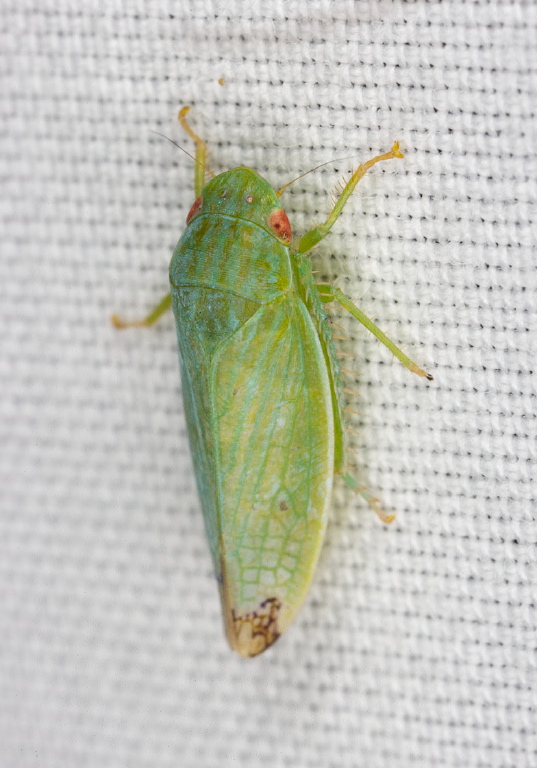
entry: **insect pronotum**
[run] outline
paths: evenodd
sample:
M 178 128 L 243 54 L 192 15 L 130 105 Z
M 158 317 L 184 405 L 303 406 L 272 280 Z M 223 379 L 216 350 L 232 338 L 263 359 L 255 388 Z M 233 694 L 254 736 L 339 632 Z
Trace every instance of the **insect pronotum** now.
M 195 143 L 195 199 L 186 220 L 188 224 L 173 254 L 170 267 L 171 291 L 143 321 L 128 324 L 113 316 L 115 326 L 151 325 L 172 305 L 176 322 L 184 405 L 196 478 L 220 593 L 227 637 L 231 647 L 244 657 L 254 657 L 272 645 L 291 624 L 307 594 L 326 529 L 334 473 L 342 473 L 347 483 L 357 489 L 357 484 L 345 471 L 342 393 L 332 334 L 322 305 L 336 301 L 373 333 L 410 371 L 428 379 L 433 378 L 413 362 L 334 285 L 314 282 L 308 251 L 328 234 L 361 177 L 378 162 L 403 157 L 396 142 L 391 150 L 360 165 L 347 182 L 326 221 L 293 242 L 291 226 L 275 191 L 258 173 L 244 166 L 229 170 L 206 182 L 206 146 L 186 122 L 187 106 L 179 114 L 180 123 Z M 374 507 L 376 499 L 363 492 Z

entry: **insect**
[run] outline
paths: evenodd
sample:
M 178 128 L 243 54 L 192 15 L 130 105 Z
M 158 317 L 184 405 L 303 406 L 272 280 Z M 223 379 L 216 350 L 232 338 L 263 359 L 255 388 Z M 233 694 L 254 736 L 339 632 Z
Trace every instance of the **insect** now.
M 222 173 L 206 182 L 206 145 L 186 122 L 187 106 L 179 114 L 180 123 L 195 143 L 195 199 L 186 219 L 187 225 L 170 263 L 171 293 L 142 321 L 127 324 L 113 316 L 115 326 L 151 325 L 172 305 L 176 321 L 184 405 L 196 478 L 221 599 L 226 633 L 230 646 L 243 657 L 254 657 L 267 649 L 286 631 L 306 597 L 325 535 L 334 473 L 341 473 L 350 486 L 358 485 L 346 472 L 342 394 L 334 343 L 323 304 L 336 301 L 373 333 L 409 370 L 425 378 L 433 378 L 413 362 L 335 286 L 315 282 L 308 252 L 328 234 L 361 177 L 376 163 L 403 156 L 396 142 L 390 151 L 360 165 L 343 188 L 326 221 L 293 242 L 290 222 L 279 201 L 279 194 L 255 171 L 243 166 Z

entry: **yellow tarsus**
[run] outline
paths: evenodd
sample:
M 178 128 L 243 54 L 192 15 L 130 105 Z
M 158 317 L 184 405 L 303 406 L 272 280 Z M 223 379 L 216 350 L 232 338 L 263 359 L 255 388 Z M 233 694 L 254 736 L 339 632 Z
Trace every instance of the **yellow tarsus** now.
M 364 486 L 356 490 L 366 500 L 370 507 L 384 524 L 390 524 L 396 518 L 395 514 L 386 514 L 382 509 L 379 499 L 371 495 Z
M 394 158 L 398 158 L 400 159 L 404 158 L 404 154 L 400 151 L 399 142 L 395 141 L 393 145 L 391 151 L 392 154 Z
M 194 188 L 196 196 L 200 195 L 205 184 L 207 175 L 214 176 L 213 172 L 208 168 L 207 159 L 208 155 L 206 142 L 201 139 L 193 130 L 185 117 L 190 111 L 190 106 L 184 106 L 178 113 L 178 119 L 181 126 L 187 134 L 195 143 L 195 171 Z
M 118 315 L 114 314 L 110 318 L 112 325 L 117 329 L 124 329 L 134 327 L 146 327 L 150 324 L 145 320 L 137 321 L 133 321 L 127 322 L 120 319 Z
M 191 106 L 184 106 L 178 113 L 178 119 L 182 127 L 185 131 L 192 139 L 197 145 L 201 145 L 205 147 L 206 144 L 193 130 L 186 119 L 186 115 L 190 112 Z

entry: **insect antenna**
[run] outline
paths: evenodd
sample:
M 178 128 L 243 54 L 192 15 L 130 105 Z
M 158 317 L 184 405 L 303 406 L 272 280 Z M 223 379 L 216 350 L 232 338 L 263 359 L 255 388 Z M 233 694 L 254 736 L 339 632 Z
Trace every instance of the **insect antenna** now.
M 214 178 L 215 174 L 204 164 L 200 162 L 184 148 L 176 142 L 165 135 L 157 131 L 151 130 L 152 133 L 157 135 L 167 140 L 179 149 L 185 154 L 197 165 L 202 168 L 203 168 L 204 172 Z
M 276 196 L 280 197 L 286 189 L 299 180 L 305 176 L 329 164 L 337 162 L 342 162 L 353 158 L 349 156 L 344 158 L 334 159 L 323 163 L 301 174 L 286 184 L 276 192 Z

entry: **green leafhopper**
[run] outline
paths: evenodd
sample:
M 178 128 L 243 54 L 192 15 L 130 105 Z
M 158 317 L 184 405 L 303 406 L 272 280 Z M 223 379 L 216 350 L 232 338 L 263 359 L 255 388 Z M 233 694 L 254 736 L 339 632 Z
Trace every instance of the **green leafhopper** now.
M 246 167 L 232 169 L 206 181 L 206 145 L 190 128 L 185 107 L 179 114 L 181 124 L 195 143 L 195 200 L 187 217 L 187 226 L 173 254 L 170 267 L 171 293 L 140 323 L 124 323 L 114 316 L 115 326 L 152 325 L 165 310 L 173 305 L 178 338 L 184 405 L 196 478 L 221 599 L 227 638 L 232 648 L 244 657 L 254 657 L 272 645 L 291 624 L 306 596 L 322 545 L 328 517 L 334 473 L 341 473 L 352 487 L 357 485 L 345 472 L 344 421 L 338 365 L 331 330 L 322 305 L 337 301 L 371 331 L 410 371 L 429 379 L 433 378 L 414 363 L 335 286 L 315 283 L 308 251 L 328 234 L 359 180 L 375 163 L 403 156 L 396 143 L 390 151 L 359 166 L 345 185 L 327 220 L 293 242 L 291 226 L 275 191 L 258 173 Z

